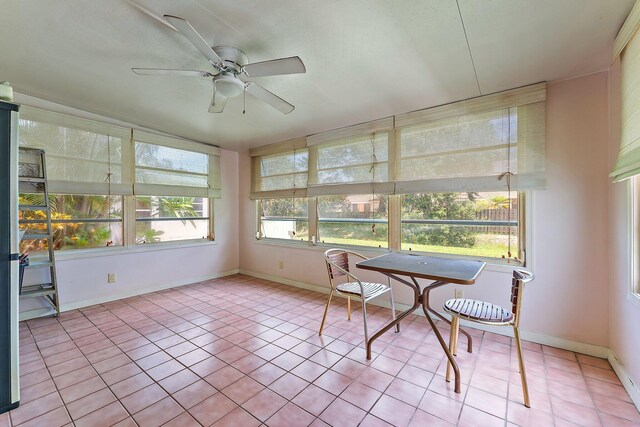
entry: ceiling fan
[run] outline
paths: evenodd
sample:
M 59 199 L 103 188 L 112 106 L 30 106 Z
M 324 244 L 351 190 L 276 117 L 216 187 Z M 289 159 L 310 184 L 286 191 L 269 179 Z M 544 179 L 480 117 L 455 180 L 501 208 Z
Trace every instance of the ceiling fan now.
M 288 114 L 294 110 L 294 106 L 256 83 L 248 80 L 246 78 L 290 74 L 305 73 L 306 69 L 301 59 L 297 56 L 253 63 L 248 63 L 248 58 L 242 51 L 234 47 L 222 46 L 216 46 L 210 47 L 195 29 L 183 18 L 171 15 L 164 15 L 165 19 L 181 33 L 205 56 L 215 69 L 213 72 L 188 70 L 141 68 L 132 68 L 133 72 L 139 75 L 170 75 L 175 76 L 212 78 L 213 86 L 213 96 L 209 109 L 210 113 L 219 113 L 223 112 L 227 99 L 235 97 L 245 92 L 270 105 L 284 114 Z

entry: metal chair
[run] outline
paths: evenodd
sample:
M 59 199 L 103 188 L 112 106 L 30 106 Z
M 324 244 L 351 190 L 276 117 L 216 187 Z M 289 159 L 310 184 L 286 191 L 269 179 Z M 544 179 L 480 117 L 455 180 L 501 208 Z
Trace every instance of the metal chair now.
M 445 302 L 443 309 L 452 316 L 449 348 L 452 354 L 456 355 L 457 351 L 458 333 L 460 319 L 493 326 L 509 326 L 513 327 L 519 363 L 525 406 L 530 408 L 530 404 L 523 357 L 519 330 L 520 316 L 524 285 L 534 279 L 533 274 L 524 270 L 513 270 L 511 293 L 512 312 L 491 303 L 468 299 L 452 299 Z M 446 381 L 450 381 L 451 363 L 447 361 Z
M 366 303 L 374 298 L 389 292 L 392 314 L 392 319 L 396 319 L 395 307 L 393 294 L 389 278 L 387 278 L 389 284 L 384 284 L 367 282 L 363 282 L 350 272 L 349 260 L 351 256 L 365 261 L 369 258 L 353 251 L 341 249 L 328 249 L 324 255 L 329 277 L 330 286 L 331 288 L 318 335 L 322 335 L 322 333 L 330 305 L 334 294 L 347 298 L 347 304 L 348 320 L 351 320 L 351 298 L 355 298 L 361 300 L 364 325 L 365 348 L 369 338 L 367 328 L 366 307 Z M 335 284 L 335 279 L 346 275 L 347 282 Z M 399 332 L 399 325 L 396 325 L 396 332 Z

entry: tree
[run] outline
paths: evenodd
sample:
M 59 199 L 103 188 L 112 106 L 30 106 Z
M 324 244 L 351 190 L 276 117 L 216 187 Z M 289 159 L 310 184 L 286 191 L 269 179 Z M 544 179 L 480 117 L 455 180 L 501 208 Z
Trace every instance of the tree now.
M 181 222 L 186 225 L 187 221 L 194 227 L 196 227 L 196 223 L 188 218 L 193 218 L 198 216 L 198 212 L 194 209 L 195 198 L 191 197 L 141 197 L 137 198 L 138 205 L 144 209 L 149 210 L 148 218 L 182 218 Z M 149 243 L 162 241 L 160 237 L 165 232 L 151 228 L 151 223 L 147 222 L 138 222 L 136 226 L 136 239 L 137 243 Z
M 474 193 L 467 193 L 467 200 L 461 200 L 461 193 L 424 193 L 404 196 L 402 211 L 403 218 L 410 219 L 453 220 L 470 220 L 475 219 L 475 210 L 473 205 Z M 443 246 L 470 247 L 475 246 L 475 236 L 468 228 L 452 225 L 435 225 L 427 224 L 413 225 L 405 229 L 405 239 L 420 244 Z
M 110 225 L 91 221 L 93 219 L 110 218 L 121 218 L 120 209 L 111 204 L 108 197 L 83 195 L 49 195 L 49 202 L 51 213 L 54 243 L 54 249 L 65 249 L 106 246 L 111 239 Z M 45 211 L 35 211 L 20 211 L 20 219 L 32 221 L 28 228 L 46 233 L 46 216 Z M 43 205 L 43 193 L 26 193 L 19 196 L 19 204 Z M 46 240 L 39 241 L 21 242 L 22 250 L 37 251 L 46 250 Z
M 280 198 L 278 199 L 267 199 L 262 201 L 262 216 L 273 217 L 306 217 L 308 208 L 307 199 L 285 198 Z
M 489 209 L 508 209 L 509 207 L 509 198 L 504 196 L 496 196 L 490 199 Z
M 265 217 L 294 218 L 301 218 L 295 220 L 295 229 L 291 230 L 291 237 L 299 236 L 303 236 L 308 233 L 308 220 L 306 219 L 308 215 L 308 203 L 306 198 L 279 198 L 277 199 L 266 199 L 261 202 L 261 206 L 262 210 L 261 215 Z
M 331 216 L 336 216 L 336 214 L 341 217 L 344 216 L 350 216 L 350 212 L 351 204 L 345 195 L 334 195 L 332 196 L 324 196 L 319 199 L 319 204 L 318 208 L 322 217 L 322 213 L 331 213 Z

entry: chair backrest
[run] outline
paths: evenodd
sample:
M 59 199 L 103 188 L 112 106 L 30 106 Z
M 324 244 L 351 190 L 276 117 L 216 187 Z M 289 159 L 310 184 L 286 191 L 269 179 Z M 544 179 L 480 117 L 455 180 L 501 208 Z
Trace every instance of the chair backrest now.
M 334 279 L 346 275 L 350 272 L 349 267 L 349 257 L 347 251 L 337 250 L 329 250 L 325 252 L 325 259 L 330 279 Z
M 525 284 L 530 282 L 534 279 L 534 275 L 526 270 L 516 269 L 513 272 L 511 294 L 512 312 L 514 316 L 514 322 L 517 326 L 519 322 L 519 316 L 522 302 L 523 290 Z

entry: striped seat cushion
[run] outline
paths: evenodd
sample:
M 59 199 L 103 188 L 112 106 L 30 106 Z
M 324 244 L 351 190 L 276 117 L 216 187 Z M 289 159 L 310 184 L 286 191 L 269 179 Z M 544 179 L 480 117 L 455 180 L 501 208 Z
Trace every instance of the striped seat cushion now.
M 363 287 L 365 295 L 363 296 L 366 298 L 382 293 L 388 290 L 388 286 L 383 284 L 367 282 L 362 282 Z M 360 286 L 358 282 L 351 282 L 347 283 L 341 283 L 336 286 L 336 290 L 343 293 L 359 296 L 361 296 L 361 290 Z
M 480 321 L 490 323 L 501 323 L 510 322 L 513 318 L 513 314 L 509 311 L 497 305 L 481 301 L 469 299 L 452 299 L 447 301 L 444 306 L 445 310 L 448 312 L 464 319 Z

